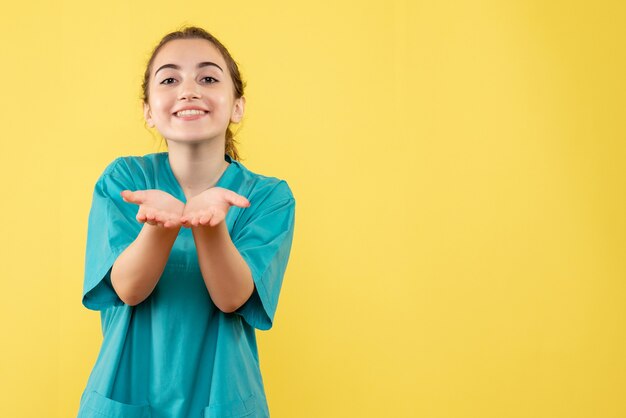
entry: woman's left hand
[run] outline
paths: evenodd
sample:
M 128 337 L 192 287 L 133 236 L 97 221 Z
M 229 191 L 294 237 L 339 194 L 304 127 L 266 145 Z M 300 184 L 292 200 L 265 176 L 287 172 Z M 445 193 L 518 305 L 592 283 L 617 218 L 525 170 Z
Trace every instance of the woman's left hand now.
M 219 187 L 212 187 L 195 196 L 188 200 L 185 206 L 182 217 L 180 219 L 183 226 L 188 228 L 192 226 L 204 226 L 208 225 L 214 227 L 224 220 L 228 211 L 230 206 L 247 207 L 251 204 L 246 198 L 230 190 Z

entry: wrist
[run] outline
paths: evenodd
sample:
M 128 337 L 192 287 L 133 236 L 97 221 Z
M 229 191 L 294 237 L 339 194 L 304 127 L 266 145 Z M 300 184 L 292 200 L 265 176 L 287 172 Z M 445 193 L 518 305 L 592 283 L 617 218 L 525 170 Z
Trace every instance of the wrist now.
M 145 234 L 158 237 L 158 238 L 165 239 L 174 237 L 174 238 L 178 236 L 181 226 L 173 227 L 165 227 L 158 225 L 152 225 L 146 222 L 145 222 L 141 232 L 145 232 Z
M 195 236 L 199 236 L 203 240 L 219 240 L 225 235 L 229 235 L 228 230 L 226 226 L 225 219 L 215 226 L 205 225 L 191 226 L 192 231 Z

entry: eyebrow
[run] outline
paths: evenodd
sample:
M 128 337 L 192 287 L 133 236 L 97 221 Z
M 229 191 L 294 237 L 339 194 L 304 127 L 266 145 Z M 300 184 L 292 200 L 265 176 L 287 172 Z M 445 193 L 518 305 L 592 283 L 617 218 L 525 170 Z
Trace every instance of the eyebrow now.
M 220 66 L 213 62 L 202 62 L 198 63 L 197 68 L 202 68 L 208 66 L 214 66 L 218 68 L 223 72 L 223 70 Z M 168 68 L 172 68 L 178 70 L 182 69 L 181 68 L 181 67 L 175 64 L 166 64 L 162 66 L 155 72 L 154 77 L 161 69 Z

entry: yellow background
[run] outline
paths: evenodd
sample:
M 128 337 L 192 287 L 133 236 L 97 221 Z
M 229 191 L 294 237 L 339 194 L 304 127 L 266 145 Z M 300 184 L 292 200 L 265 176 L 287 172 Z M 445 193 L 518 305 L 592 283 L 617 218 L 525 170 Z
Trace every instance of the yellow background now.
M 2 7 L 1 27 L 0 173 L 2 192 L 0 411 L 2 417 L 72 417 L 101 344 L 100 315 L 81 306 L 81 299 L 87 219 L 94 183 L 106 165 L 119 155 L 137 155 L 164 150 L 144 125 L 139 100 L 141 79 L 149 52 L 163 35 L 186 23 L 202 26 L 222 40 L 238 62 L 248 84 L 246 117 L 238 135 L 244 165 L 255 172 L 287 179 L 297 199 L 295 239 L 273 329 L 257 333 L 262 369 L 272 418 L 397 417 L 453 418 L 616 418 L 626 416 L 626 144 L 626 7 L 624 1 L 335 1 L 295 2 L 95 1 L 17 2 Z

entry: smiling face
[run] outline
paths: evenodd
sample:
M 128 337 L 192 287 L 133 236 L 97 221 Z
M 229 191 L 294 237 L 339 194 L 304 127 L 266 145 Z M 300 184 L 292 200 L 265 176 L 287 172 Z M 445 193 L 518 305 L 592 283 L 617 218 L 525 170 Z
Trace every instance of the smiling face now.
M 225 142 L 225 133 L 230 122 L 239 123 L 243 115 L 245 98 L 234 99 L 234 87 L 226 63 L 219 51 L 212 43 L 204 39 L 179 39 L 168 42 L 161 48 L 154 59 L 150 74 L 148 104 L 144 104 L 144 116 L 148 125 L 157 129 L 167 141 L 194 142 L 216 139 Z M 176 112 L 188 108 L 200 109 L 200 112 L 181 114 Z

